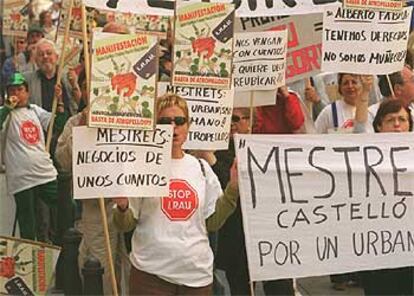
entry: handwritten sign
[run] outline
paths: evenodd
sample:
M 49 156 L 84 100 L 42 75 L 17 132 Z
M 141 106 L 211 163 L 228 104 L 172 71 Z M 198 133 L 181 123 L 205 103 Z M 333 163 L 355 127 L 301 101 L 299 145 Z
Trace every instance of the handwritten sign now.
M 230 0 L 213 0 L 210 2 L 230 3 L 234 3 L 237 17 L 257 17 L 281 15 L 303 14 L 306 13 L 322 12 L 324 8 L 339 2 L 338 0 L 317 0 L 309 1 L 287 0 L 246 0 L 242 1 Z M 150 15 L 164 15 L 173 16 L 175 0 L 165 0 L 161 1 L 157 0 L 136 1 L 126 0 L 85 0 L 85 5 L 102 9 L 107 9 L 140 14 L 144 11 Z
M 313 135 L 279 136 L 237 135 L 236 139 L 240 192 L 250 277 L 254 281 L 311 276 L 414 265 L 414 229 L 414 185 L 412 181 L 414 177 L 414 139 L 404 134 L 365 134 L 361 135 Z
M 74 196 L 79 199 L 84 199 L 102 197 L 107 198 L 120 196 L 131 197 L 151 197 L 168 195 L 168 185 L 170 174 L 170 168 L 172 133 L 172 125 L 158 125 L 154 131 L 140 130 L 124 130 L 78 127 L 74 128 L 73 141 L 73 180 Z
M 409 28 L 411 17 L 412 7 L 408 7 L 399 12 L 360 10 L 345 9 L 341 7 L 336 7 L 325 11 L 324 18 L 322 62 L 322 70 L 325 71 L 355 73 L 356 74 L 386 74 L 402 70 L 407 52 L 407 45 L 409 34 Z
M 2 13 L 3 21 L 3 34 L 6 35 L 15 36 L 26 37 L 29 26 L 29 10 L 30 0 L 3 0 L 3 9 Z
M 236 91 L 259 90 L 273 90 L 285 84 L 286 49 L 287 37 L 287 30 L 275 31 L 255 33 L 239 33 L 236 35 L 233 61 L 233 85 Z
M 128 128 L 135 129 L 154 129 L 154 105 L 156 94 L 156 87 L 158 64 L 157 37 L 143 34 L 126 35 L 94 33 L 93 44 L 91 90 L 90 101 L 89 126 L 96 127 Z
M 55 268 L 60 251 L 59 247 L 11 237 L 0 236 L 0 293 L 3 295 L 45 295 L 51 285 L 53 276 L 55 272 Z
M 404 2 L 400 0 L 344 0 L 343 4 L 345 8 L 356 8 L 371 9 L 388 10 L 393 11 L 397 10 L 402 10 L 404 6 Z
M 235 22 L 235 32 L 254 32 L 271 31 L 287 29 L 288 33 L 286 76 L 286 83 L 288 84 L 318 74 L 321 66 L 322 38 L 322 27 L 323 13 L 310 13 L 312 14 L 300 15 L 247 18 L 237 18 Z
M 231 118 L 233 107 L 233 90 L 228 90 L 209 88 L 173 86 L 164 82 L 158 84 L 158 93 L 161 95 L 167 93 L 174 93 L 187 100 L 190 116 L 190 127 L 188 137 L 184 147 L 186 149 L 219 150 L 223 150 L 228 149 L 230 128 L 231 126 Z
M 174 34 L 172 84 L 177 85 L 210 87 L 226 89 L 230 89 L 231 85 L 232 52 L 233 42 L 234 8 L 232 4 L 197 2 L 189 2 L 181 0 L 176 3 L 176 13 L 174 29 Z

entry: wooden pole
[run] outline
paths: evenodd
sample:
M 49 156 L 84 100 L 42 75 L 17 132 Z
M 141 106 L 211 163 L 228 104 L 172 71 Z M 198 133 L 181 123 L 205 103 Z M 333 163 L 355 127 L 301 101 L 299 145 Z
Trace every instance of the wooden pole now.
M 253 130 L 254 112 L 254 91 L 251 91 L 250 94 L 250 114 L 249 129 L 249 133 L 252 134 L 253 132 L 252 128 Z
M 391 81 L 388 74 L 386 74 L 386 76 L 388 84 L 392 97 L 395 98 L 395 95 Z
M 48 132 L 46 140 L 46 151 L 50 152 L 51 139 L 52 139 L 54 123 L 56 112 L 57 106 L 57 102 L 56 91 L 53 98 L 52 107 L 52 113 L 49 126 L 48 128 Z M 56 83 L 61 84 L 62 75 L 63 71 L 65 56 L 65 42 L 62 43 L 61 53 L 59 59 L 59 63 Z M 68 37 L 71 18 L 71 14 L 70 12 L 65 23 L 65 28 L 63 40 L 65 41 Z M 73 0 L 70 0 L 69 10 L 71 13 L 72 9 L 73 5 Z M 62 87 L 62 96 L 63 94 L 63 85 Z
M 105 245 L 107 253 L 109 264 L 110 271 L 109 269 L 111 281 L 113 294 L 114 296 L 118 296 L 118 292 L 115 274 L 115 271 L 113 261 L 109 234 L 108 225 L 105 207 L 105 203 L 103 198 L 99 198 L 99 203 L 101 214 L 105 240 Z
M 86 85 L 87 101 L 85 105 L 90 106 L 89 98 L 90 96 L 90 92 L 91 72 L 91 68 L 89 46 L 89 41 L 87 29 L 87 20 L 86 9 L 85 5 L 82 4 L 81 8 L 82 12 L 81 14 L 82 16 L 82 38 L 83 42 L 84 58 L 85 71 L 86 81 Z
M 254 296 L 255 295 L 254 282 L 252 281 L 249 282 L 250 292 L 250 296 Z

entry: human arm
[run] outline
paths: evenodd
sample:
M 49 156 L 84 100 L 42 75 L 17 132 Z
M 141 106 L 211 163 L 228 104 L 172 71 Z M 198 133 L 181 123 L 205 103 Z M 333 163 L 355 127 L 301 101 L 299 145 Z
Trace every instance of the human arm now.
M 129 207 L 129 203 L 128 198 L 122 197 L 117 197 L 119 198 L 114 198 L 112 199 L 116 205 L 116 206 L 113 210 L 113 220 L 115 225 L 118 229 L 119 231 L 123 232 L 127 232 L 131 231 L 136 227 L 137 223 L 137 219 L 134 218 L 133 210 Z
M 17 97 L 13 96 L 10 96 L 12 97 L 6 99 L 4 106 L 1 108 L 0 109 L 0 130 L 2 130 L 3 125 L 11 111 L 15 108 L 18 102 L 18 101 Z
M 227 219 L 234 211 L 237 205 L 237 201 L 239 197 L 238 185 L 237 174 L 237 164 L 235 160 L 230 170 L 230 180 L 225 189 L 224 194 L 217 199 L 215 206 L 215 210 L 213 214 L 209 216 L 206 220 L 206 227 L 209 232 L 214 232 L 221 228 L 221 227 Z
M 373 84 L 373 77 L 369 75 L 362 75 L 361 78 L 362 85 L 362 89 L 356 101 L 355 123 L 354 128 L 354 133 L 363 133 L 367 131 L 365 127 L 367 123 L 368 119 L 368 112 L 369 94 Z
M 277 98 L 277 103 L 275 104 L 280 104 L 284 111 L 285 117 L 286 123 L 290 130 L 294 131 L 298 130 L 303 126 L 305 119 L 300 103 L 298 96 L 294 92 L 289 92 L 287 87 L 283 86 L 278 89 Z

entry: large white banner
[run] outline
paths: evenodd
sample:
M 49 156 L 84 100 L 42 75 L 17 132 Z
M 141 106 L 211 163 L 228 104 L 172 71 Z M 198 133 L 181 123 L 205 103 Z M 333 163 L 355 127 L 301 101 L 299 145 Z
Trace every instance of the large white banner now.
M 377 134 L 339 135 L 313 135 L 278 136 L 236 135 L 240 194 L 250 276 L 253 281 L 302 277 L 414 265 L 414 160 L 414 138 L 409 134 Z
M 74 198 L 79 199 L 85 199 L 102 197 L 106 198 L 117 197 L 147 197 L 168 196 L 169 188 L 172 136 L 172 125 L 157 125 L 153 131 L 141 130 L 125 130 L 79 127 L 73 129 L 73 154 L 72 158 Z
M 239 33 L 235 35 L 235 40 L 233 62 L 233 86 L 236 91 L 271 90 L 274 90 L 281 86 L 285 85 L 286 54 L 287 50 L 287 29 L 280 31 L 259 32 L 251 33 Z
M 218 150 L 224 150 L 228 149 L 231 123 L 231 118 L 233 107 L 233 90 L 228 90 L 208 88 L 181 86 L 173 86 L 168 83 L 158 83 L 158 94 L 161 96 L 167 93 L 174 93 L 186 99 L 188 105 L 190 118 L 190 125 L 188 137 L 184 147 L 185 149 Z
M 213 0 L 210 2 L 234 3 L 236 8 L 236 17 L 243 17 L 268 16 L 281 15 L 287 15 L 320 12 L 322 12 L 324 8 L 340 1 L 336 0 L 254 0 Z M 159 15 L 165 15 L 172 16 L 174 13 L 174 9 L 175 1 L 167 0 L 84 0 L 85 5 L 107 10 L 115 10 L 125 12 L 130 12 L 138 14 Z M 195 0 L 195 2 L 201 2 L 201 0 Z
M 391 12 L 347 9 L 339 7 L 327 9 L 324 14 L 324 21 L 322 55 L 322 71 L 333 72 L 343 72 L 359 74 L 388 74 L 402 69 L 404 64 L 407 51 L 407 46 L 411 17 L 412 7 L 408 7 L 399 12 Z

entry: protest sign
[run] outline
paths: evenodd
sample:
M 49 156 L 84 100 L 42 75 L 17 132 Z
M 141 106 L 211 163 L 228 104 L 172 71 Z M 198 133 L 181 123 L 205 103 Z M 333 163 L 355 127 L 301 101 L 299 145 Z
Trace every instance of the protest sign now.
M 233 3 L 235 4 L 237 17 L 256 17 L 280 15 L 302 14 L 312 12 L 322 12 L 324 8 L 339 2 L 338 0 L 317 0 L 309 1 L 287 0 L 245 0 L 241 1 L 231 0 L 213 0 L 210 2 Z M 126 12 L 131 12 L 139 14 L 142 14 L 143 10 L 146 14 L 153 15 L 164 15 L 173 16 L 175 0 L 150 0 L 142 1 L 138 0 L 134 1 L 128 0 L 85 0 L 85 5 L 102 9 L 108 9 Z M 201 2 L 201 0 L 193 0 L 193 2 Z
M 281 136 L 237 135 L 236 140 L 240 193 L 250 277 L 252 281 L 302 277 L 414 265 L 414 235 L 413 231 L 414 215 L 413 184 L 414 171 L 413 153 L 414 139 L 406 134 L 384 134 L 334 135 L 311 135 Z
M 124 130 L 78 127 L 73 130 L 73 185 L 75 198 L 84 199 L 102 197 L 106 198 L 122 196 L 129 197 L 151 197 L 168 195 L 168 185 L 170 173 L 171 146 L 172 140 L 172 127 L 168 125 L 157 125 L 153 131 L 141 130 Z
M 82 38 L 82 0 L 73 0 L 73 3 L 71 11 L 71 18 L 69 32 L 69 36 L 80 39 Z M 65 29 L 64 26 L 66 24 L 66 20 L 69 14 L 70 5 L 70 1 L 62 1 L 62 7 L 59 19 L 59 26 L 58 33 L 62 35 Z M 88 32 L 90 32 L 91 24 L 93 20 L 93 15 L 89 11 L 87 18 L 88 20 L 87 24 Z
M 313 13 L 304 15 L 280 16 L 248 18 L 237 18 L 235 22 L 235 32 L 257 32 L 288 29 L 288 46 L 286 72 L 286 83 L 288 84 L 320 73 L 322 37 L 322 25 L 323 13 Z
M 180 96 L 186 100 L 189 108 L 190 124 L 189 132 L 187 140 L 184 145 L 184 149 L 219 150 L 223 150 L 228 149 L 232 110 L 233 110 L 233 90 L 227 90 L 210 88 L 173 86 L 168 83 L 163 82 L 158 84 L 158 92 L 160 96 L 166 93 L 174 93 Z
M 408 7 L 399 12 L 360 10 L 346 9 L 339 7 L 326 10 L 324 14 L 323 44 L 322 49 L 322 70 L 324 71 L 353 73 L 358 74 L 388 74 L 396 71 L 400 71 L 403 67 L 407 51 L 407 46 L 412 7 Z
M 230 4 L 216 3 L 197 3 L 181 0 L 176 2 L 176 14 L 174 28 L 173 63 L 172 80 L 172 85 L 180 85 L 197 86 L 230 89 L 232 80 L 231 77 L 234 17 L 234 5 Z
M 376 9 L 383 10 L 395 11 L 402 10 L 404 6 L 404 2 L 401 0 L 344 0 L 343 3 L 344 8 L 350 8 L 357 9 L 355 8 L 364 9 L 368 9 L 372 10 Z
M 235 40 L 233 62 L 233 86 L 236 91 L 270 90 L 274 90 L 281 86 L 285 85 L 286 50 L 287 40 L 287 30 L 277 31 L 247 33 L 236 33 Z
M 3 0 L 3 9 L 2 13 L 3 23 L 3 35 L 17 36 L 26 37 L 29 26 L 29 10 L 30 0 Z
M 59 247 L 38 243 L 37 242 L 10 237 L 0 236 L 0 294 L 5 295 L 45 295 L 49 288 L 55 271 L 55 267 L 60 251 Z
M 95 32 L 93 40 L 92 71 L 89 120 L 89 126 L 98 127 L 152 129 L 154 125 L 154 104 L 156 96 L 156 87 L 158 63 L 157 40 L 155 36 L 140 34 L 126 35 L 114 34 L 110 35 Z
M 233 107 L 235 108 L 248 107 L 246 108 L 252 107 L 272 105 L 276 104 L 277 90 L 269 90 L 265 91 L 251 91 L 253 92 L 247 91 L 235 92 L 234 99 Z

